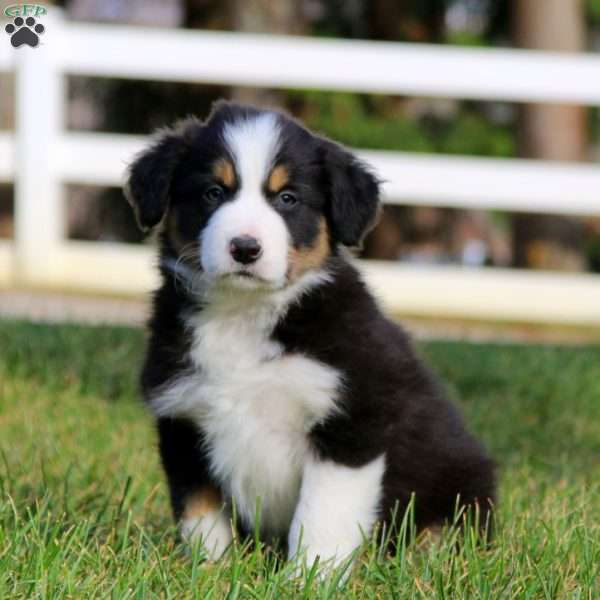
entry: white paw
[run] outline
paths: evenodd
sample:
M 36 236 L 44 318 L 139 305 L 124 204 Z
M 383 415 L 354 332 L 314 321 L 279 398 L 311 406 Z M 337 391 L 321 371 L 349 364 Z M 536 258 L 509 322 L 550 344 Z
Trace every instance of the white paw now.
M 229 521 L 222 511 L 208 513 L 201 517 L 196 517 L 184 518 L 181 522 L 181 534 L 183 539 L 191 545 L 202 544 L 208 556 L 209 560 L 216 560 L 220 558 L 231 543 L 233 539 L 231 525 Z
M 304 467 L 300 496 L 288 536 L 288 557 L 310 570 L 318 558 L 318 574 L 344 571 L 343 580 L 348 577 L 355 554 L 376 523 L 382 487 L 381 483 L 385 467 L 385 456 L 381 455 L 366 465 L 356 468 L 348 467 L 329 461 L 312 460 L 307 462 Z

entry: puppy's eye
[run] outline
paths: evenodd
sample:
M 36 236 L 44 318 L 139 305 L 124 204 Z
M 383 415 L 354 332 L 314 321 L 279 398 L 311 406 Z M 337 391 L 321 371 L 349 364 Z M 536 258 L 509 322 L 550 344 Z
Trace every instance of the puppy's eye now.
M 279 204 L 286 207 L 291 207 L 297 204 L 298 198 L 292 193 L 288 191 L 284 191 L 279 194 L 277 198 Z
M 204 194 L 204 198 L 211 203 L 221 203 L 224 199 L 224 190 L 219 186 L 215 185 L 207 189 Z

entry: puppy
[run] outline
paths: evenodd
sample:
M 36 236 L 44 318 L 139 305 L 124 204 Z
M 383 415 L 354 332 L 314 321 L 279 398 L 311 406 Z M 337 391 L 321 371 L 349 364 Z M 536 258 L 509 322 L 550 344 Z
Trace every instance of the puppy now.
M 163 283 L 155 294 L 148 347 L 141 380 L 144 398 L 156 417 L 162 461 L 167 476 L 174 515 L 186 540 L 201 541 L 210 558 L 216 559 L 227 549 L 235 534 L 258 530 L 265 541 L 284 540 L 289 557 L 337 564 L 349 557 L 378 522 L 389 523 L 395 509 L 402 516 L 414 493 L 417 529 L 433 528 L 452 520 L 457 506 L 478 509 L 480 522 L 485 524 L 495 492 L 494 465 L 479 443 L 468 433 L 437 380 L 415 354 L 405 332 L 383 315 L 343 248 L 357 246 L 375 221 L 380 206 L 378 181 L 369 168 L 341 146 L 314 134 L 284 114 L 220 101 L 205 122 L 190 118 L 163 132 L 131 165 L 126 193 L 142 229 L 160 228 L 160 270 Z

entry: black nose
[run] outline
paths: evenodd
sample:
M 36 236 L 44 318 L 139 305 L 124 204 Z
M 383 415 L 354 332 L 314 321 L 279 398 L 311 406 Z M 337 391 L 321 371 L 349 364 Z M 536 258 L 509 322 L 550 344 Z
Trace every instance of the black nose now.
M 254 262 L 259 258 L 262 253 L 262 248 L 258 240 L 250 236 L 240 236 L 232 239 L 230 243 L 230 253 L 235 261 L 242 264 L 249 264 Z

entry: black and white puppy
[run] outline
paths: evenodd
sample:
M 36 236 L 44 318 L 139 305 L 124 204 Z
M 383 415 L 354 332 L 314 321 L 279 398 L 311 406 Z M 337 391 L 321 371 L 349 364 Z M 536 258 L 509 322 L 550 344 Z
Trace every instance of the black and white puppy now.
M 258 526 L 264 539 L 286 541 L 289 555 L 337 562 L 349 556 L 379 521 L 388 522 L 396 506 L 401 514 L 415 494 L 415 518 L 418 529 L 438 526 L 454 517 L 458 496 L 465 507 L 479 507 L 484 522 L 496 491 L 493 464 L 480 445 L 466 430 L 440 385 L 415 354 L 405 333 L 383 315 L 342 248 L 358 245 L 379 211 L 379 185 L 371 171 L 343 147 L 313 134 L 284 114 L 220 101 L 205 123 L 191 118 L 166 131 L 130 166 L 127 194 L 142 228 L 160 226 L 160 267 L 163 284 L 155 294 L 148 349 L 142 377 L 143 395 L 157 419 L 161 456 L 169 484 L 174 514 L 186 540 L 201 540 L 212 559 L 220 556 L 230 543 L 234 531 L 249 532 Z

